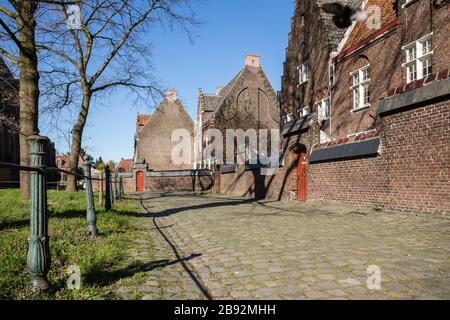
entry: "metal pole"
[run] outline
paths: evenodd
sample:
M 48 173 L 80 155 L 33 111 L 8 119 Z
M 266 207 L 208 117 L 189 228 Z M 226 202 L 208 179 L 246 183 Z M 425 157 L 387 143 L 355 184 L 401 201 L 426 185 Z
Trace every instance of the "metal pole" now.
M 114 176 L 115 180 L 114 178 L 114 184 L 115 196 L 115 200 L 119 200 L 119 196 L 118 183 L 118 173 L 115 173 Z
M 119 187 L 120 189 L 120 193 L 121 199 L 124 195 L 124 191 L 123 182 L 123 177 L 120 177 L 120 183 Z
M 111 190 L 110 175 L 110 171 L 109 166 L 106 166 L 105 171 L 105 210 L 107 211 L 111 210 L 112 205 L 111 200 Z
M 30 227 L 30 236 L 28 239 L 29 245 L 27 261 L 27 266 L 31 276 L 31 282 L 34 289 L 39 290 L 44 290 L 48 289 L 50 285 L 47 278 L 47 274 L 50 268 L 51 260 L 50 256 L 48 230 L 47 203 L 46 176 L 44 172 L 40 171 L 31 173 L 31 204 Z M 45 170 L 46 158 L 46 148 L 49 138 L 37 135 L 34 135 L 27 138 L 27 140 L 30 145 L 31 165 Z
M 114 177 L 113 174 L 110 173 L 110 187 L 111 193 L 110 197 L 111 201 L 111 204 L 114 204 L 115 202 L 115 194 L 113 180 Z
M 103 173 L 100 173 L 99 176 L 99 205 L 102 206 L 104 205 L 104 199 L 103 182 Z
M 91 237 L 96 237 L 98 234 L 98 230 L 96 226 L 96 215 L 94 203 L 93 190 L 92 186 L 91 173 L 92 159 L 89 155 L 83 165 L 84 174 L 85 178 L 86 193 L 87 213 L 87 219 L 89 227 L 89 233 Z

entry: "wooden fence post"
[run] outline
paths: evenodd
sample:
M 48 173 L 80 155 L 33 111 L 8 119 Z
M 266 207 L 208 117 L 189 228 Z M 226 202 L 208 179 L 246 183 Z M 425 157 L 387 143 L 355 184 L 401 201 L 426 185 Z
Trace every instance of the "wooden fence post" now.
M 111 209 L 112 205 L 111 200 L 111 193 L 110 170 L 109 166 L 106 166 L 105 169 L 105 207 L 106 211 L 112 210 Z
M 50 268 L 51 260 L 49 246 L 48 227 L 47 204 L 46 176 L 45 172 L 46 159 L 46 147 L 49 141 L 47 137 L 36 135 L 28 137 L 27 141 L 30 145 L 31 165 L 41 170 L 31 172 L 31 204 L 30 227 L 30 236 L 28 239 L 29 245 L 27 261 L 28 269 L 31 275 L 31 282 L 34 289 L 41 290 L 48 289 L 50 285 L 47 278 L 47 275 Z
M 83 165 L 84 174 L 85 178 L 86 193 L 87 213 L 87 219 L 89 227 L 89 233 L 91 237 L 96 237 L 98 234 L 98 230 L 96 226 L 96 214 L 95 210 L 93 192 L 91 176 L 92 159 L 89 155 Z

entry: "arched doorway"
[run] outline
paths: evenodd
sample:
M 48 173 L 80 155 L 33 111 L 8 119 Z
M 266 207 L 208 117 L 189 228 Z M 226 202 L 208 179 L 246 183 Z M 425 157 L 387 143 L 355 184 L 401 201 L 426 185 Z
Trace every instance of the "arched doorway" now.
M 136 175 L 136 191 L 139 192 L 143 192 L 144 190 L 144 173 L 142 172 L 137 172 Z
M 303 202 L 307 200 L 307 183 L 308 157 L 306 148 L 300 148 L 299 152 L 298 171 L 298 187 L 297 191 L 298 197 L 298 201 L 303 201 Z

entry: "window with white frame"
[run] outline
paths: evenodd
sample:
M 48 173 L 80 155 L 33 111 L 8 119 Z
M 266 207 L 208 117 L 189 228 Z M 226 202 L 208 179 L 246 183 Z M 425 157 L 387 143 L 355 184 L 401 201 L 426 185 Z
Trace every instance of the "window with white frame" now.
M 318 112 L 318 117 L 319 121 L 321 121 L 328 120 L 330 117 L 330 98 L 328 97 L 316 103 L 317 108 Z
M 408 45 L 403 47 L 405 54 L 406 62 L 402 65 L 406 68 L 407 83 L 409 83 L 422 79 L 428 75 L 432 74 L 432 58 L 433 54 L 432 43 L 432 34 L 430 34 Z
M 310 107 L 308 106 L 304 106 L 306 107 L 303 107 L 299 109 L 298 110 L 298 116 L 300 117 L 304 117 L 310 114 Z
M 294 119 L 293 116 L 293 115 L 291 112 L 290 114 L 286 114 L 286 115 L 282 117 L 283 123 L 284 124 L 286 124 L 290 122 Z
M 370 81 L 369 74 L 368 69 L 369 71 L 369 65 L 366 66 L 355 71 L 351 73 L 353 84 L 351 88 L 353 92 L 353 110 L 358 110 L 370 106 L 370 92 L 369 85 Z
M 302 84 L 308 81 L 309 79 L 310 67 L 308 62 L 305 63 L 298 67 L 299 73 L 299 84 Z

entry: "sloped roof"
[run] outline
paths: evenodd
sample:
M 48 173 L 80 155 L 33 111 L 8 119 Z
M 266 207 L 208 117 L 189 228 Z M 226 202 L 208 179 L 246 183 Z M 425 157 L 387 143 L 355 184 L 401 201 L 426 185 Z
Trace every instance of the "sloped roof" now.
M 233 78 L 219 93 L 220 94 L 203 94 L 204 107 L 204 111 L 211 112 L 216 112 L 222 105 L 228 95 L 232 89 L 234 85 L 243 73 L 245 67 L 244 67 Z
M 365 8 L 376 5 L 381 9 L 381 29 L 391 22 L 397 18 L 395 9 L 395 5 L 398 0 L 368 0 Z M 353 46 L 366 39 L 378 30 L 376 29 L 369 29 L 366 22 L 357 22 L 354 27 L 350 35 L 343 48 L 343 50 L 347 49 Z
M 215 109 L 218 103 L 220 102 L 221 98 L 219 95 L 205 94 L 203 94 L 204 107 L 203 110 L 208 112 L 212 112 L 216 110 Z
M 181 125 L 186 125 L 193 128 L 194 124 L 192 119 L 190 115 L 189 115 L 179 99 L 177 98 L 174 100 L 167 98 L 166 96 L 156 109 L 154 113 L 150 116 L 147 115 L 148 118 L 142 118 L 142 120 L 147 120 L 143 126 L 140 129 L 138 133 L 142 133 L 145 128 L 152 127 L 156 126 L 161 124 L 159 122 L 163 121 L 168 116 L 175 116 L 178 120 Z M 190 129 L 189 127 L 185 129 Z
M 319 10 L 322 21 L 323 19 L 325 31 L 328 39 L 328 43 L 331 49 L 336 49 L 346 33 L 347 29 L 343 29 L 336 27 L 333 21 L 333 15 L 329 14 L 325 12 L 321 9 L 322 5 L 326 3 L 331 3 L 338 2 L 344 5 L 347 5 L 354 9 L 362 7 L 363 0 L 339 0 L 341 1 L 333 0 L 317 0 L 317 5 L 319 6 L 320 10 Z M 381 3 L 384 0 L 380 0 Z
M 122 168 L 124 172 L 128 173 L 132 171 L 133 161 L 132 159 L 121 159 L 121 160 L 118 166 L 118 170 L 119 172 Z

